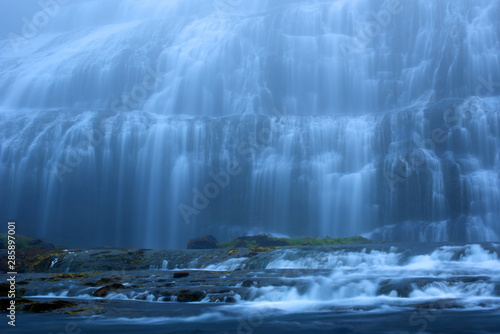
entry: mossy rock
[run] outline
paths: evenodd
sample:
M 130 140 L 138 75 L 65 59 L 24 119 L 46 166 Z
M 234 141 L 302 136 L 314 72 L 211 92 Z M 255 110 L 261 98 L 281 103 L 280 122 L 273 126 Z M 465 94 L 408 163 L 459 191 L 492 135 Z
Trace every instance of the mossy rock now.
M 372 243 L 372 241 L 363 237 L 359 236 L 344 238 L 332 238 L 328 236 L 322 239 L 320 238 L 307 237 L 301 238 L 273 238 L 263 234 L 264 235 L 239 237 L 231 241 L 225 242 L 217 244 L 219 248 L 236 248 L 265 249 L 274 247 L 289 246 L 303 246 L 326 245 L 362 244 L 367 244 Z
M 68 274 L 70 273 L 67 273 L 63 274 L 59 274 L 53 275 L 51 278 L 45 279 L 42 280 L 51 281 L 59 281 L 69 279 L 85 279 L 89 277 L 87 274 L 79 273 L 74 273 Z
M 71 311 L 65 312 L 66 315 L 82 315 L 87 313 L 90 308 L 91 307 L 83 307 L 85 308 L 78 309 Z
M 6 282 L 8 283 L 0 283 L 0 296 L 4 297 L 8 297 L 7 296 L 10 290 L 10 283 Z
M 64 308 L 74 307 L 77 306 L 77 303 L 69 301 L 61 300 L 55 300 L 57 301 L 41 303 L 43 302 L 35 302 L 27 305 L 23 307 L 23 310 L 26 311 L 36 313 L 52 312 L 52 311 Z
M 54 260 L 61 262 L 66 254 L 65 250 L 58 249 L 54 249 L 41 248 L 37 249 L 24 249 L 18 250 L 16 254 L 18 258 L 16 264 L 17 272 L 21 273 L 26 272 L 48 272 Z M 0 264 L 0 270 L 2 270 L 2 264 Z M 5 260 L 5 265 L 7 262 Z
M 117 290 L 125 288 L 125 286 L 119 283 L 114 283 L 105 286 L 95 291 L 93 294 L 96 297 L 105 297 L 110 293 L 117 291 Z
M 24 305 L 33 303 L 34 301 L 28 299 L 17 297 L 16 299 L 15 297 L 16 304 L 15 302 L 16 308 L 21 305 Z M 0 309 L 3 311 L 10 306 L 10 301 L 13 299 L 7 298 L 0 298 Z
M 181 290 L 177 295 L 177 301 L 180 302 L 198 302 L 202 300 L 202 299 L 206 297 L 206 293 L 203 291 L 201 291 Z
M 246 280 L 242 282 L 241 286 L 244 287 L 248 288 L 254 286 L 258 285 L 257 284 L 257 282 L 252 280 Z
M 67 273 L 63 274 L 58 274 L 57 277 L 61 279 L 85 279 L 89 277 L 88 274 L 80 273 L 72 273 L 70 274 Z
M 95 282 L 85 282 L 81 284 L 84 286 L 91 287 L 98 287 L 99 285 Z
M 253 247 L 249 249 L 253 252 L 266 252 L 273 251 L 279 249 L 279 247 L 273 246 L 275 247 L 271 247 L 267 246 L 269 247 Z
M 26 288 L 18 288 L 17 291 L 17 296 L 20 297 L 24 296 L 26 293 Z
M 99 279 L 96 283 L 97 286 L 101 286 L 111 284 L 122 280 L 121 279 L 120 277 L 114 277 L 112 278 L 106 277 Z

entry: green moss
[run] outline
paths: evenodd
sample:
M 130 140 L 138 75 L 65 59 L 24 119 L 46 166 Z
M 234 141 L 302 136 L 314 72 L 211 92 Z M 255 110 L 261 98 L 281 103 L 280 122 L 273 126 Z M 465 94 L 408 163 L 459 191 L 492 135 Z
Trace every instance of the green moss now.
M 356 236 L 345 238 L 333 238 L 329 236 L 323 238 L 303 237 L 305 238 L 268 238 L 275 241 L 280 241 L 284 242 L 289 246 L 319 245 L 333 245 L 356 244 L 363 244 L 372 243 L 371 239 L 364 238 L 360 236 Z M 219 248 L 235 248 L 237 242 L 235 240 L 229 241 L 217 244 Z M 249 242 L 245 242 L 248 248 L 258 248 L 263 246 L 260 245 L 255 241 L 253 240 Z
M 279 240 L 283 241 L 287 243 L 291 246 L 314 245 L 332 245 L 355 244 L 361 244 L 372 243 L 372 241 L 368 239 L 359 236 L 355 236 L 346 238 L 332 238 L 328 236 L 322 239 L 309 237 L 301 238 L 293 239 L 295 238 L 273 238 L 273 240 Z
M 106 285 L 120 281 L 122 279 L 119 277 L 114 277 L 112 278 L 106 277 L 99 279 L 96 283 L 97 286 L 101 286 Z
M 50 281 L 58 281 L 68 279 L 85 279 L 89 277 L 87 274 L 79 273 L 70 273 L 72 274 L 65 273 L 67 274 L 60 274 L 52 275 L 52 277 L 47 279 L 43 279 L 41 280 Z
M 75 311 L 71 311 L 64 313 L 67 315 L 77 315 L 84 314 L 91 308 L 89 307 L 84 307 L 84 308 L 73 310 Z
M 254 240 L 253 240 L 249 242 L 247 242 L 249 241 L 245 242 L 247 246 L 247 248 L 253 248 L 261 246 Z
M 15 253 L 18 257 L 16 263 L 16 267 L 19 272 L 47 272 L 49 269 L 54 259 L 58 259 L 60 262 L 66 253 L 62 250 L 58 249 L 45 249 L 42 248 L 38 249 L 22 249 Z
M 229 241 L 217 244 L 218 248 L 226 249 L 229 248 L 231 249 L 236 247 L 237 242 L 233 240 L 234 241 Z M 253 248 L 262 246 L 260 245 L 254 240 L 250 241 L 244 241 L 246 245 L 245 247 L 248 248 Z
M 34 301 L 19 297 L 16 297 L 15 300 L 16 307 L 23 305 L 29 304 L 34 303 L 32 302 Z M 1 310 L 5 310 L 11 305 L 10 303 L 11 299 L 9 298 L 0 298 L 0 308 Z
M 40 313 L 49 312 L 60 309 L 65 308 L 74 307 L 78 305 L 74 302 L 61 300 L 57 300 L 57 301 L 50 302 L 44 303 L 46 302 L 35 302 L 31 304 L 24 306 L 22 310 L 35 313 Z
M 279 249 L 279 247 L 275 246 L 270 246 L 266 247 L 253 247 L 249 249 L 253 252 L 266 252 L 273 251 Z
M 219 243 L 217 244 L 218 248 L 224 249 L 229 248 L 234 248 L 235 244 L 235 242 L 233 241 L 226 241 L 228 242 Z

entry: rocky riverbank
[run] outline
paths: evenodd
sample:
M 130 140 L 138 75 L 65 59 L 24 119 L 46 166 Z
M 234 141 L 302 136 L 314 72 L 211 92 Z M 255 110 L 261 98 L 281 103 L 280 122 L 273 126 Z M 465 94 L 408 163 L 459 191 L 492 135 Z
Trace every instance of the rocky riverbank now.
M 18 250 L 18 273 L 16 277 L 16 307 L 19 319 L 32 319 L 54 325 L 71 320 L 92 333 L 105 333 L 100 327 L 125 321 L 147 322 L 151 326 L 161 323 L 169 323 L 180 332 L 188 332 L 186 328 L 199 329 L 201 325 L 210 327 L 207 321 L 217 322 L 228 333 L 242 333 L 237 329 L 242 318 L 251 329 L 277 326 L 276 321 L 292 321 L 300 317 L 303 325 L 316 317 L 323 319 L 326 313 L 337 319 L 350 319 L 352 328 L 357 328 L 356 316 L 368 318 L 376 314 L 400 313 L 398 320 L 414 332 L 423 320 L 428 326 L 446 323 L 427 320 L 438 315 L 455 319 L 458 312 L 480 312 L 492 322 L 500 311 L 500 245 L 489 243 L 479 245 L 405 244 L 371 244 L 354 245 L 302 246 L 166 250 L 126 249 L 72 249 L 38 248 Z M 0 283 L 0 295 L 6 296 L 10 288 L 9 283 Z M 3 310 L 7 308 L 10 299 L 2 298 L 0 302 Z M 254 314 L 254 325 L 250 326 L 246 315 Z M 7 251 L 0 251 L 3 266 Z M 336 329 L 338 324 L 334 322 L 324 327 Z M 48 321 L 47 315 L 57 315 Z M 472 331 L 481 327 L 470 327 Z

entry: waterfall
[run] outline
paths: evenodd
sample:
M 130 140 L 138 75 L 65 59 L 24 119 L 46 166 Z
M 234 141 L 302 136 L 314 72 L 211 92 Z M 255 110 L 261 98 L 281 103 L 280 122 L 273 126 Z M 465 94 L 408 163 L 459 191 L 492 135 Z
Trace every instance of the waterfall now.
M 362 234 L 381 241 L 500 241 L 500 25 L 498 0 L 329 0 L 258 1 L 222 0 L 41 0 L 29 0 L 0 11 L 0 132 L 0 218 L 17 221 L 20 232 L 83 246 L 127 246 L 157 248 L 185 247 L 187 239 L 211 232 L 222 240 L 245 234 L 264 233 L 339 237 Z

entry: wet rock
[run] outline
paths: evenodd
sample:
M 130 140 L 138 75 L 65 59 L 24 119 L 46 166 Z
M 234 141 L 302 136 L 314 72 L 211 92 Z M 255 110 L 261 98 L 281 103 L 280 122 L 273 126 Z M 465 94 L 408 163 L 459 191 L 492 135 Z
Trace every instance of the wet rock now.
M 53 276 L 49 278 L 42 279 L 40 280 L 49 281 L 59 281 L 69 279 L 85 279 L 89 277 L 87 274 L 79 273 L 75 273 L 69 274 L 61 274 L 53 275 Z
M 215 296 L 210 299 L 210 302 L 213 303 L 237 303 L 237 300 L 234 296 L 230 295 L 218 295 L 220 296 Z
M 3 297 L 7 297 L 7 295 L 10 289 L 10 283 L 0 283 L 0 296 Z
M 468 284 L 478 282 L 485 282 L 489 280 L 489 278 L 484 276 L 455 276 L 457 277 L 443 278 L 429 278 L 425 277 L 419 278 L 412 278 L 390 279 L 381 281 L 376 295 L 389 295 L 392 291 L 396 291 L 399 297 L 407 298 L 414 289 L 423 289 L 426 285 L 439 282 L 449 285 L 459 283 L 464 283 Z
M 148 293 L 142 293 L 135 297 L 136 300 L 147 300 L 150 294 Z
M 231 292 L 231 290 L 226 288 L 222 289 L 216 288 L 211 292 L 219 294 L 226 294 Z
M 16 255 L 18 255 L 18 261 L 16 261 L 16 268 L 18 273 L 32 272 L 48 272 L 52 265 L 54 260 L 58 260 L 60 263 L 64 255 L 64 251 L 58 249 L 40 248 L 34 248 L 32 249 L 20 249 L 16 251 Z M 6 260 L 7 252 L 3 252 L 0 256 L 0 261 L 3 255 L 5 256 L 5 261 L 0 262 L 0 270 L 8 271 L 8 268 L 6 268 L 7 261 Z M 5 262 L 5 267 L 3 266 Z
M 177 295 L 177 301 L 180 302 L 198 302 L 205 298 L 206 294 L 204 291 L 199 291 L 181 290 Z
M 173 278 L 181 278 L 189 276 L 189 271 L 180 271 L 182 272 L 177 272 L 173 274 Z
M 110 284 L 114 283 L 121 280 L 121 278 L 119 277 L 115 277 L 111 278 L 107 277 L 104 277 L 100 279 L 95 283 L 99 286 Z
M 265 247 L 253 247 L 249 249 L 253 252 L 252 253 L 268 252 L 273 251 L 279 249 L 279 247 L 275 246 L 267 246 Z
M 444 279 L 434 278 L 413 278 L 391 279 L 385 280 L 380 283 L 380 286 L 377 292 L 378 295 L 389 295 L 392 291 L 396 291 L 399 297 L 408 298 L 411 292 L 416 289 L 420 289 L 426 285 L 436 282 L 442 282 Z
M 57 301 L 41 303 L 42 302 L 37 302 L 24 306 L 23 309 L 25 311 L 36 313 L 50 312 L 59 309 L 73 307 L 77 306 L 77 303 L 69 301 L 61 300 L 57 300 Z
M 159 297 L 158 301 L 168 302 L 172 301 L 176 301 L 174 300 L 172 295 L 165 295 L 167 296 Z
M 454 283 L 460 282 L 467 283 L 486 282 L 491 280 L 491 278 L 486 276 L 459 276 L 455 277 L 448 278 L 445 280 Z
M 105 286 L 95 291 L 93 294 L 96 297 L 104 297 L 108 295 L 109 293 L 114 292 L 119 289 L 121 289 L 125 288 L 125 286 L 119 283 L 114 283 Z
M 47 272 L 52 264 L 53 259 L 50 257 L 46 257 L 48 258 L 44 258 L 37 262 L 33 264 L 32 269 L 33 272 Z
M 241 286 L 244 287 L 248 287 L 246 288 L 254 286 L 257 283 L 251 280 L 246 280 L 244 281 L 243 281 Z
M 422 303 L 413 305 L 415 308 L 429 310 L 435 310 L 454 309 L 464 309 L 465 307 L 466 306 L 460 304 L 456 301 L 452 300 L 437 300 L 435 301 Z
M 93 282 L 85 282 L 81 284 L 84 286 L 93 287 L 97 287 L 98 285 L 97 283 Z
M 218 248 L 217 243 L 218 243 L 215 237 L 211 235 L 207 235 L 196 239 L 192 239 L 188 241 L 187 249 L 214 249 Z
M 404 279 L 402 280 L 385 280 L 381 282 L 378 290 L 376 295 L 389 295 L 392 291 L 396 291 L 399 297 L 407 298 L 413 290 L 413 288 L 410 281 Z
M 9 298 L 0 298 L 0 309 L 3 311 L 11 305 L 10 301 L 12 300 Z M 16 302 L 15 304 L 17 308 L 18 307 L 21 305 L 23 305 L 33 303 L 33 301 L 31 300 L 26 299 L 17 297 L 19 298 L 15 298 Z

